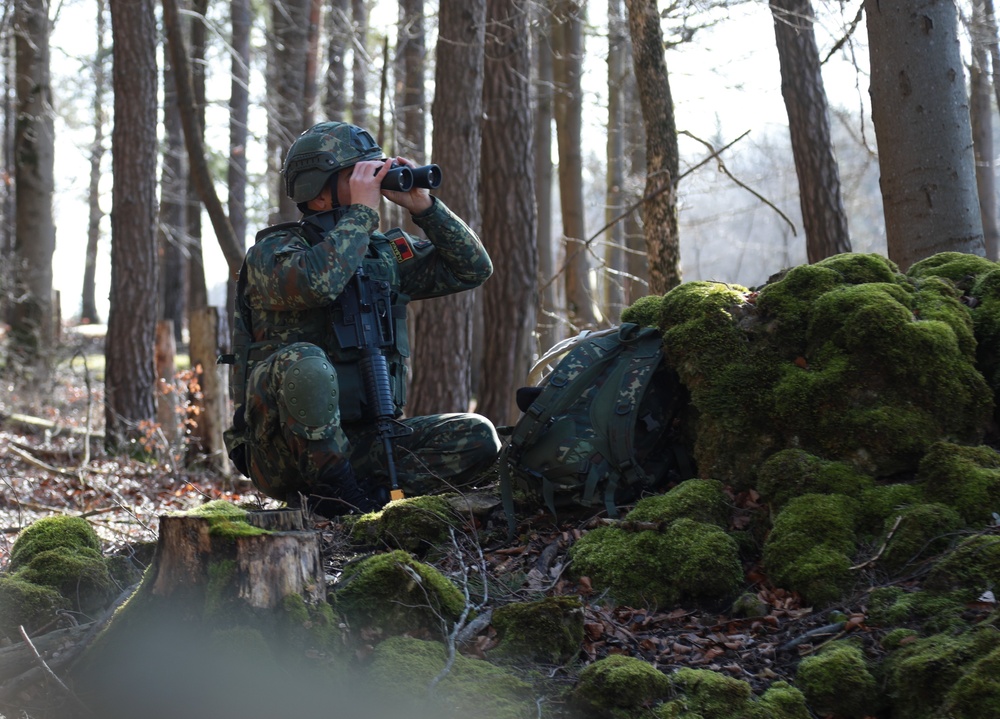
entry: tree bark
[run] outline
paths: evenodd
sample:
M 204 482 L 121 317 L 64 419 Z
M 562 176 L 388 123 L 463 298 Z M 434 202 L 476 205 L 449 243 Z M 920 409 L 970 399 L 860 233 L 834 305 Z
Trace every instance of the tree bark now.
M 14 140 L 15 162 L 16 216 L 14 294 L 16 298 L 11 319 L 11 346 L 16 349 L 16 356 L 25 368 L 34 368 L 43 378 L 49 370 L 48 350 L 53 344 L 55 321 L 52 312 L 52 293 L 53 289 L 52 258 L 55 248 L 55 227 L 52 210 L 54 187 L 54 133 L 50 76 L 48 0 L 19 0 L 15 3 L 14 20 L 15 33 L 17 117 Z
M 100 319 L 96 304 L 96 271 L 99 241 L 101 236 L 100 223 L 104 214 L 100 205 L 100 181 L 102 176 L 101 167 L 105 153 L 104 141 L 106 74 L 105 65 L 108 54 L 105 42 L 106 26 L 106 3 L 102 0 L 98 0 L 97 15 L 97 46 L 93 63 L 94 89 L 92 105 L 94 128 L 94 137 L 90 152 L 90 169 L 88 193 L 88 228 L 81 302 L 81 321 L 85 323 L 98 323 Z
M 971 25 L 972 59 L 970 74 L 970 114 L 976 165 L 976 176 L 981 218 L 983 226 L 986 257 L 996 262 L 1000 249 L 1000 223 L 998 223 L 995 173 L 990 71 L 990 44 L 996 40 L 995 27 L 991 27 L 990 18 L 986 11 L 987 0 L 975 0 L 973 4 L 973 17 Z
M 535 154 L 534 169 L 537 216 L 537 250 L 538 280 L 541 288 L 537 326 L 538 342 L 535 353 L 540 355 L 559 341 L 564 335 L 560 320 L 562 316 L 560 293 L 563 286 L 556 274 L 554 238 L 552 227 L 552 200 L 553 170 L 551 158 L 553 107 L 553 53 L 550 40 L 551 24 L 548 9 L 541 4 L 536 4 L 533 24 L 534 80 L 534 134 Z
M 435 93 L 432 109 L 433 133 L 432 143 L 437 161 L 444 169 L 446 180 L 436 193 L 476 232 L 482 227 L 478 196 L 482 142 L 483 50 L 485 35 L 485 0 L 443 0 L 440 7 Z M 412 415 L 469 410 L 472 397 L 472 339 L 476 292 L 460 293 L 411 304 L 412 382 L 408 412 Z
M 537 297 L 537 252 L 535 238 L 536 212 L 533 168 L 532 119 L 529 88 L 530 58 L 527 3 L 522 0 L 487 0 L 487 24 L 484 73 L 484 117 L 482 167 L 483 226 L 488 228 L 487 247 L 492 256 L 501 259 L 495 265 L 494 275 L 482 290 L 484 323 L 483 374 L 488 379 L 479 391 L 477 410 L 499 424 L 512 424 L 519 413 L 512 389 L 522 385 L 526 380 L 534 349 Z
M 153 420 L 155 412 L 153 393 L 155 378 L 153 351 L 155 337 L 157 269 L 155 233 L 156 211 L 157 91 L 156 26 L 153 0 L 110 0 L 113 40 L 114 124 L 112 134 L 113 175 L 111 292 L 106 353 L 106 431 L 110 445 L 119 447 L 126 438 L 136 436 L 141 422 Z
M 624 211 L 625 157 L 624 92 L 623 87 L 626 73 L 627 49 L 625 38 L 627 32 L 624 20 L 622 0 L 608 0 L 608 111 L 606 151 L 607 157 L 606 200 L 605 219 L 610 225 L 605 234 L 606 244 L 604 251 L 605 271 L 603 275 L 603 302 L 602 313 L 613 323 L 618 323 L 624 304 L 624 280 L 626 272 L 624 223 L 617 219 Z
M 369 69 L 369 62 L 367 38 L 368 34 L 368 10 L 365 0 L 352 0 L 352 9 L 354 40 L 354 47 L 352 69 L 352 83 L 351 120 L 353 124 L 365 128 L 369 127 L 370 120 L 368 111 L 367 90 L 367 76 Z
M 252 18 L 250 0 L 231 0 L 231 21 L 232 27 L 231 86 L 229 106 L 230 146 L 227 177 L 228 197 L 228 213 L 235 238 L 241 250 L 245 248 L 248 223 L 246 212 L 247 160 L 250 67 L 250 33 Z
M 914 262 L 945 250 L 981 255 L 986 254 L 976 184 L 968 99 L 959 42 L 957 10 L 953 1 L 909 0 L 889 3 L 866 0 L 865 5 L 870 49 L 872 112 L 879 154 L 880 177 L 889 257 L 905 271 Z
M 662 294 L 681 283 L 679 234 L 677 220 L 677 182 L 679 163 L 679 155 L 673 106 L 664 52 L 660 19 L 655 0 L 626 0 L 633 54 L 633 61 L 646 133 L 646 183 L 643 221 L 649 267 L 650 294 Z
M 327 29 L 329 38 L 327 55 L 328 65 L 326 75 L 324 107 L 326 118 L 335 121 L 344 121 L 346 117 L 346 72 L 345 57 L 351 42 L 350 0 L 331 0 L 327 24 Z
M 788 118 L 792 148 L 798 182 L 801 213 L 806 236 L 808 261 L 812 263 L 832 255 L 851 251 L 847 219 L 841 194 L 839 171 L 832 144 L 827 100 L 821 72 L 819 53 L 813 28 L 814 16 L 810 0 L 771 0 L 770 6 L 773 18 L 780 68 L 782 94 Z
M 584 6 L 575 0 L 556 0 L 553 11 L 553 39 L 555 51 L 553 66 L 554 92 L 554 114 L 556 125 L 559 162 L 558 172 L 565 252 L 565 282 L 568 319 L 575 330 L 593 327 L 597 322 L 594 291 L 590 278 L 590 250 L 586 245 L 585 212 L 583 192 L 582 133 L 582 68 L 584 48 L 583 38 Z
M 224 445 L 223 434 L 227 422 L 228 408 L 227 402 L 228 390 L 226 379 L 228 371 L 220 369 L 216 362 L 220 346 L 221 324 L 218 308 L 206 306 L 189 313 L 189 348 L 190 366 L 198 385 L 198 390 L 190 402 L 199 409 L 193 418 L 194 424 L 190 428 L 190 436 L 194 441 L 189 449 L 188 459 L 205 460 L 212 470 L 228 476 L 230 472 L 230 465 Z M 191 457 L 199 452 L 202 457 Z
M 163 116 L 164 138 L 161 166 L 159 216 L 157 238 L 160 256 L 159 277 L 159 318 L 170 320 L 176 343 L 181 341 L 184 322 L 187 237 L 187 193 L 188 187 L 183 134 L 180 117 L 175 78 L 176 74 L 169 56 L 164 60 L 163 75 Z
M 188 172 L 186 179 L 186 196 L 187 204 L 186 219 L 188 248 L 186 274 L 187 282 L 186 309 L 188 314 L 208 306 L 208 296 L 204 268 L 202 218 L 199 185 Z M 196 144 L 204 146 L 206 95 L 206 82 L 205 73 L 207 46 L 206 18 L 209 0 L 192 0 L 192 12 L 189 22 L 191 80 L 195 121 L 191 128 L 197 135 Z M 213 182 L 212 194 L 219 203 L 218 211 L 225 212 L 215 193 Z M 231 233 L 232 228 L 227 219 L 226 223 Z

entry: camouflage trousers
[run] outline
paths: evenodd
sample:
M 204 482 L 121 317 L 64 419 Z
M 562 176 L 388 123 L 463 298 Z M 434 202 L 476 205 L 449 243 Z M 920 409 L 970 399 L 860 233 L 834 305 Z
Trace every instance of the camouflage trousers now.
M 371 496 L 379 496 L 389 485 L 385 444 L 374 421 L 342 424 L 336 401 L 336 386 L 330 393 L 332 400 L 324 421 L 304 424 L 289 409 L 289 375 L 294 375 L 304 359 L 326 357 L 316 345 L 296 343 L 252 367 L 247 387 L 246 416 L 249 432 L 249 468 L 252 481 L 261 493 L 282 501 L 299 493 L 305 494 L 322 485 L 324 475 L 347 457 L 360 484 Z M 494 463 L 500 450 L 500 442 L 493 424 L 485 417 L 470 413 L 452 413 L 403 419 L 398 422 L 412 431 L 391 441 L 394 463 L 400 488 L 409 496 L 468 486 Z M 322 382 L 318 394 L 325 396 L 326 388 Z

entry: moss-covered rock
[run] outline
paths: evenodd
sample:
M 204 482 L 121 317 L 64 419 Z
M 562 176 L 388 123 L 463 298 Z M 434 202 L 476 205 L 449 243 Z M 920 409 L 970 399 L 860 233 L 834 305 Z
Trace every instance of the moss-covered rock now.
M 0 577 L 0 637 L 5 636 L 12 639 L 19 638 L 19 627 L 24 626 L 26 630 L 32 631 L 52 620 L 57 609 L 71 609 L 69 601 L 53 588 L 34 584 L 14 576 Z
M 988 717 L 1000 717 L 1000 648 L 996 648 L 983 657 L 971 663 L 955 684 L 948 692 L 943 703 L 942 715 L 959 719 L 984 719 Z
M 587 666 L 580 673 L 577 684 L 571 692 L 575 701 L 591 710 L 604 711 L 619 709 L 634 710 L 654 706 L 659 700 L 669 697 L 673 683 L 663 672 L 638 658 L 621 655 L 611 655 Z
M 660 719 L 756 719 L 758 715 L 750 685 L 745 682 L 706 669 L 694 669 L 685 667 L 678 670 L 670 677 L 674 688 L 681 696 L 666 702 L 655 709 L 655 716 Z
M 843 495 L 807 494 L 791 500 L 776 517 L 772 531 L 764 545 L 763 556 L 765 566 L 773 582 L 784 588 L 800 592 L 807 602 L 822 605 L 837 600 L 854 580 L 849 570 L 856 543 L 854 528 L 857 503 Z
M 474 719 L 528 719 L 538 715 L 531 685 L 509 672 L 488 662 L 469 659 L 459 654 L 455 655 L 451 666 L 438 682 L 433 681 L 445 670 L 446 654 L 445 647 L 438 643 L 407 637 L 394 637 L 382 642 L 376 647 L 367 674 L 369 685 L 396 699 L 406 715 L 423 716 L 466 717 Z
M 727 527 L 732 509 L 730 501 L 724 492 L 722 483 L 716 480 L 690 479 L 682 482 L 664 494 L 642 498 L 625 517 L 625 521 L 668 523 L 680 518 L 685 518 L 722 527 Z
M 797 685 L 803 693 L 810 708 L 816 713 L 854 719 L 875 714 L 878 706 L 877 683 L 860 648 L 848 642 L 834 642 L 815 655 L 804 658 L 799 664 L 796 674 Z
M 958 635 L 952 632 L 938 634 L 907 644 L 889 655 L 884 664 L 886 691 L 893 708 L 893 716 L 902 719 L 936 719 L 943 716 L 960 717 L 967 719 L 998 716 L 995 702 L 983 713 L 964 713 L 973 706 L 978 712 L 985 707 L 968 693 L 973 688 L 982 693 L 983 700 L 989 703 L 996 692 L 997 675 L 986 676 L 979 670 L 992 668 L 995 659 L 986 659 L 996 653 L 1000 632 L 995 627 L 984 624 Z
M 992 514 L 1000 505 L 1000 453 L 987 446 L 964 446 L 942 441 L 932 445 L 920 462 L 917 478 L 922 482 L 925 496 L 931 501 L 948 505 L 955 508 L 969 525 L 982 526 L 992 522 Z
M 890 586 L 876 588 L 870 593 L 868 605 L 868 621 L 872 626 L 891 627 L 902 625 L 917 625 L 924 631 L 933 633 L 954 629 L 965 629 L 968 623 L 961 618 L 965 605 L 955 593 L 916 590 L 908 591 L 898 587 Z
M 790 500 L 804 494 L 842 494 L 859 500 L 863 493 L 874 486 L 874 481 L 870 476 L 860 473 L 850 464 L 822 459 L 799 449 L 786 449 L 778 452 L 767 459 L 760 468 L 757 489 L 774 509 L 780 509 Z
M 440 636 L 459 618 L 465 607 L 465 600 L 461 591 L 436 569 L 418 561 L 401 549 L 368 557 L 346 568 L 339 582 L 334 588 L 332 602 L 336 609 L 348 617 L 353 627 L 379 630 L 386 636 L 411 632 L 425 631 Z
M 100 539 L 90 524 L 84 518 L 62 515 L 41 518 L 27 527 L 19 534 L 11 549 L 10 558 L 10 569 L 14 571 L 26 564 L 36 555 L 42 552 L 53 550 L 68 550 L 73 551 L 83 547 L 100 553 L 101 547 Z
M 105 606 L 119 591 L 101 554 L 87 546 L 76 550 L 60 549 L 45 550 L 36 554 L 15 573 L 18 578 L 31 583 L 53 588 L 66 598 L 75 610 L 88 614 Z
M 811 715 L 807 706 L 804 695 L 799 689 L 783 681 L 778 681 L 771 685 L 760 697 L 757 708 L 757 719 L 811 719 Z
M 393 501 L 380 511 L 363 515 L 354 524 L 351 530 L 351 536 L 354 541 L 369 544 L 383 544 L 391 548 L 400 549 L 417 554 L 425 554 L 429 548 L 447 540 L 449 527 L 460 525 L 462 519 L 457 517 L 447 498 L 442 495 L 426 495 Z
M 659 327 L 663 301 L 661 296 L 652 295 L 639 298 L 632 304 L 621 312 L 621 323 L 634 323 L 646 327 Z
M 717 526 L 682 518 L 675 521 L 662 531 L 629 531 L 615 527 L 603 527 L 589 532 L 571 547 L 572 571 L 579 576 L 588 575 L 596 587 L 608 589 L 615 600 L 635 606 L 653 605 L 661 607 L 680 602 L 692 602 L 711 605 L 732 601 L 744 580 L 736 542 Z
M 992 535 L 975 535 L 962 540 L 953 550 L 936 562 L 926 580 L 925 585 L 928 589 L 940 591 L 954 591 L 966 601 L 975 601 L 985 590 L 996 590 L 1000 585 L 1000 536 Z
M 862 492 L 858 505 L 856 528 L 860 535 L 873 539 L 882 536 L 886 521 L 892 521 L 909 507 L 926 501 L 923 494 L 921 486 L 909 483 L 891 483 L 877 485 Z
M 885 549 L 879 560 L 880 565 L 892 573 L 897 573 L 928 557 L 932 556 L 946 549 L 954 540 L 953 532 L 962 526 L 962 519 L 955 510 L 945 505 L 933 503 L 916 505 L 903 509 L 895 519 L 887 519 L 885 529 L 887 534 L 891 534 Z
M 584 637 L 584 624 L 583 605 L 577 597 L 557 596 L 530 602 L 506 604 L 496 609 L 492 617 L 492 624 L 498 634 L 500 644 L 490 653 L 499 657 L 528 660 L 541 663 L 562 665 L 574 658 L 579 653 Z

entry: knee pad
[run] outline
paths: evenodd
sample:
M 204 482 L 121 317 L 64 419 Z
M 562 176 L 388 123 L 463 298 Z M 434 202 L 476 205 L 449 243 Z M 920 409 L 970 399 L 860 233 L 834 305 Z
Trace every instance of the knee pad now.
M 339 392 L 337 373 L 332 363 L 321 349 L 313 345 L 297 344 L 284 351 L 291 354 L 282 365 L 279 395 L 281 423 L 295 434 L 309 440 L 328 439 L 340 425 Z

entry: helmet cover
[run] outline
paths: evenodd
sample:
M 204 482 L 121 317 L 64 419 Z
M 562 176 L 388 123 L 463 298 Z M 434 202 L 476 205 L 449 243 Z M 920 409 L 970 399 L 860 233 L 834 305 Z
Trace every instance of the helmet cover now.
M 347 123 L 328 121 L 316 125 L 302 133 L 289 148 L 282 171 L 286 193 L 296 203 L 306 202 L 316 197 L 327 183 L 333 173 L 365 160 L 380 159 L 384 157 L 382 150 L 368 131 Z

